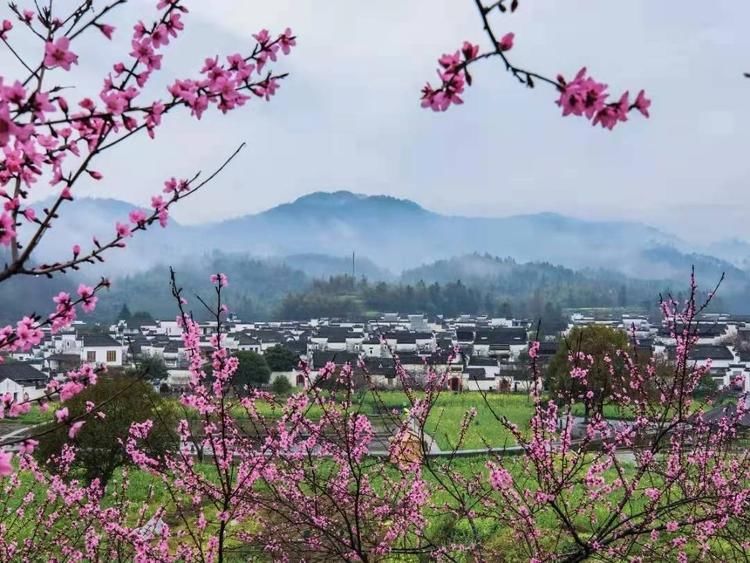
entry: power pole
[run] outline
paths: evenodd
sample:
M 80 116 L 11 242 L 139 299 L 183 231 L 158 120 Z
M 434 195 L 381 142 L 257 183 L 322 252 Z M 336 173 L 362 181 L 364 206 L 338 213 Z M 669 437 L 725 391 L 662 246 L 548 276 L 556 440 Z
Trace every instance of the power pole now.
M 352 254 L 352 277 L 354 280 L 356 276 L 355 263 L 355 251 L 353 251 Z

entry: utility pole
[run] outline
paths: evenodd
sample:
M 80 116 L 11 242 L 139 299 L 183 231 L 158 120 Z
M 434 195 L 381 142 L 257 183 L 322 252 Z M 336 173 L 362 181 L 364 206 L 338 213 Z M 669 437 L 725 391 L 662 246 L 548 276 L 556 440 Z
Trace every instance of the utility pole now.
M 354 280 L 356 276 L 355 263 L 355 251 L 353 251 L 352 254 L 352 277 Z

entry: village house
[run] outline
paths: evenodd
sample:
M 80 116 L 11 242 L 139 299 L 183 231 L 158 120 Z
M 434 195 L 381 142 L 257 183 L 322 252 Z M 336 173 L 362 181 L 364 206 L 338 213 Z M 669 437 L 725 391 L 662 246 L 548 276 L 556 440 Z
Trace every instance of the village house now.
M 15 362 L 0 363 L 0 395 L 8 394 L 12 397 L 14 401 L 24 401 L 36 399 L 44 395 L 44 388 L 48 380 L 46 375 L 28 363 Z
M 109 335 L 95 334 L 91 335 L 83 335 L 81 342 L 81 349 L 80 353 L 81 361 L 88 363 L 93 363 L 103 365 L 110 367 L 119 366 L 123 366 L 123 358 L 126 347 L 118 342 Z

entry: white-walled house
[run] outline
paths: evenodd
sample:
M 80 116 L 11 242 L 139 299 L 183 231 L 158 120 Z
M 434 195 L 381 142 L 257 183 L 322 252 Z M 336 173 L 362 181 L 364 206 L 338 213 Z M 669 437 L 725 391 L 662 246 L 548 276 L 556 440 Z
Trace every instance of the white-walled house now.
M 242 332 L 232 334 L 232 337 L 236 339 L 237 343 L 237 350 L 242 351 L 250 351 L 258 353 L 262 352 L 261 351 L 261 344 L 260 340 L 249 334 Z
M 126 347 L 124 346 L 108 335 L 97 335 L 85 335 L 82 337 L 81 358 L 82 362 L 99 364 L 114 367 L 123 365 L 123 358 Z
M 186 369 L 169 369 L 166 383 L 172 391 L 177 391 L 187 389 L 189 386 L 191 375 L 190 371 Z
M 727 372 L 727 376 L 728 380 L 727 384 L 732 391 L 743 392 L 750 390 L 750 369 L 746 363 L 741 361 L 729 365 Z
M 32 400 L 40 397 L 44 395 L 44 388 L 48 378 L 45 374 L 40 371 L 29 364 L 17 362 L 8 362 L 0 364 L 0 395 L 8 394 L 16 401 Z
M 156 333 L 161 335 L 172 336 L 181 336 L 182 332 L 182 328 L 181 328 L 176 320 L 172 321 L 160 320 L 162 321 L 157 321 Z
M 360 346 L 361 350 L 365 357 L 380 357 L 384 355 L 384 347 L 379 337 L 375 336 L 363 340 Z
M 522 328 L 497 328 L 489 330 L 477 330 L 475 336 L 473 344 L 474 355 L 488 357 L 502 357 L 506 358 L 517 359 L 523 351 L 528 348 L 528 338 L 526 329 Z
M 55 338 L 54 347 L 55 353 L 65 355 L 72 354 L 76 354 L 80 355 L 81 347 L 81 342 L 76 333 L 74 332 L 63 332 Z
M 485 367 L 467 367 L 463 373 L 462 384 L 463 390 L 470 391 L 489 391 L 497 389 L 498 385 L 495 375 L 493 375 L 487 372 Z
M 729 347 L 721 345 L 699 344 L 690 349 L 688 359 L 689 364 L 697 367 L 710 366 L 710 376 L 720 388 L 726 388 L 730 386 L 731 370 L 729 367 L 739 363 L 739 359 Z M 675 356 L 675 348 L 668 348 L 668 357 L 674 361 Z

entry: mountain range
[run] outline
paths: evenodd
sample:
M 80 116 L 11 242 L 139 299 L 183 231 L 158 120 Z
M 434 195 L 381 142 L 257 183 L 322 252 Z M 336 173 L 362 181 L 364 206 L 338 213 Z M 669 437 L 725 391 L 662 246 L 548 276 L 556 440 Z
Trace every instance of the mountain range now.
M 606 269 L 640 279 L 685 279 L 691 265 L 696 265 L 699 277 L 714 278 L 726 271 L 731 285 L 744 287 L 748 280 L 744 268 L 750 264 L 750 244 L 737 240 L 724 241 L 697 248 L 668 233 L 638 222 L 582 220 L 553 213 L 544 213 L 492 218 L 445 215 L 429 211 L 412 201 L 385 196 L 367 196 L 345 191 L 312 193 L 263 212 L 225 221 L 192 226 L 182 225 L 172 220 L 166 230 L 155 228 L 132 239 L 128 247 L 94 273 L 115 277 L 145 270 L 168 261 L 175 262 L 192 255 L 219 250 L 226 253 L 241 253 L 260 258 L 274 257 L 288 263 L 293 259 L 303 260 L 297 267 L 314 275 L 316 271 L 328 271 L 321 265 L 322 255 L 339 258 L 356 255 L 355 270 L 375 279 L 391 279 L 403 271 L 416 268 L 423 264 L 475 252 L 512 258 L 519 262 L 540 261 L 577 269 Z M 115 221 L 124 221 L 134 206 L 118 200 L 82 198 L 67 209 L 35 256 L 39 262 L 68 251 L 74 243 L 85 244 L 89 236 L 94 235 L 103 240 L 113 232 Z
M 670 234 L 638 222 L 582 220 L 551 213 L 482 218 L 436 214 L 409 200 L 339 191 L 313 193 L 263 212 L 211 224 L 183 225 L 171 219 L 168 229 L 155 227 L 128 240 L 127 248 L 109 252 L 107 262 L 52 280 L 11 280 L 0 293 L 0 320 L 10 321 L 27 312 L 48 310 L 53 292 L 74 290 L 77 283 L 105 276 L 113 278 L 113 287 L 97 309 L 96 318 L 109 323 L 125 303 L 132 310 L 146 310 L 156 317 L 169 318 L 175 313 L 168 286 L 169 266 L 174 266 L 188 294 L 204 293 L 210 273 L 227 272 L 232 280 L 228 296 L 237 312 L 246 318 L 269 318 L 284 314 L 295 316 L 375 312 L 396 305 L 403 311 L 436 311 L 443 307 L 498 313 L 508 304 L 524 314 L 537 315 L 548 304 L 558 308 L 625 305 L 652 308 L 661 292 L 686 288 L 690 269 L 695 268 L 700 287 L 712 287 L 724 272 L 727 276 L 720 293 L 720 306 L 735 312 L 750 313 L 750 273 L 744 269 L 750 262 L 750 244 L 733 239 L 696 248 Z M 70 253 L 73 244 L 86 245 L 92 235 L 103 241 L 112 237 L 115 221 L 125 221 L 135 207 L 119 200 L 82 198 L 65 210 L 33 257 L 38 263 Z M 352 273 L 369 281 L 342 291 L 340 282 L 328 278 Z

